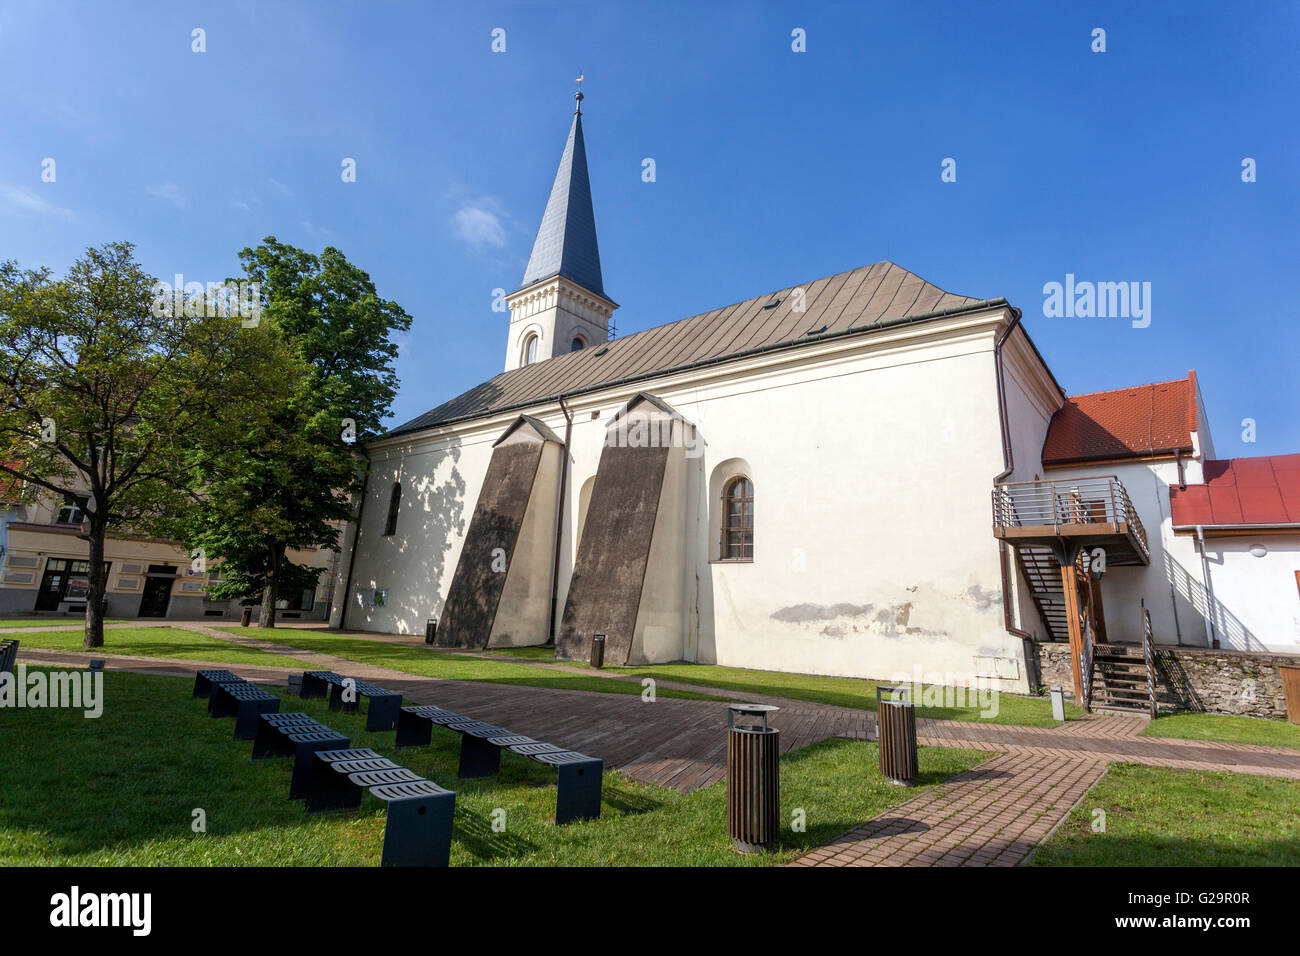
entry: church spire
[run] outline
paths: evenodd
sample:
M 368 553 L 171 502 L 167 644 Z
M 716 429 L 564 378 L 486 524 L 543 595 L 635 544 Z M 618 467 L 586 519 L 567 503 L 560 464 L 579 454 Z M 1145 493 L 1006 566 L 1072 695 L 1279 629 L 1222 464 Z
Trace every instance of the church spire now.
M 581 103 L 584 98 L 580 88 L 575 94 L 575 109 L 570 130 L 521 287 L 527 287 L 549 278 L 560 276 L 603 298 L 604 294 L 582 125 Z

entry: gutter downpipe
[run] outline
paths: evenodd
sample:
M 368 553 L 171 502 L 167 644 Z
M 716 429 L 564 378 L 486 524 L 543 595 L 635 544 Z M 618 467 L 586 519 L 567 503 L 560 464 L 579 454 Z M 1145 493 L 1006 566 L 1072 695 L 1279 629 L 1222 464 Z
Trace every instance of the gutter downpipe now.
M 1002 347 L 1020 322 L 1023 313 L 1018 309 L 1011 306 L 1012 320 L 995 343 L 994 354 L 998 393 L 999 412 L 1004 468 L 992 481 L 995 487 L 1004 481 L 1013 473 L 1015 466 L 1005 399 L 1005 378 L 1003 368 Z M 1032 640 L 1032 634 L 1014 626 L 1010 598 L 1010 550 L 1005 540 L 999 540 L 1000 561 L 1005 631 L 1026 641 Z
M 1220 648 L 1220 643 L 1215 630 L 1213 618 L 1215 601 L 1205 543 L 1204 526 L 1196 525 L 1196 534 L 1199 547 L 1206 597 L 1206 603 L 1204 619 L 1207 646 L 1216 649 Z
M 558 496 L 555 539 L 552 567 L 552 577 L 550 593 L 550 615 L 547 646 L 554 646 L 556 642 L 556 621 L 558 597 L 558 583 L 564 521 L 565 499 L 570 452 L 572 425 L 572 417 L 562 394 L 557 400 L 566 420 L 565 433 L 562 455 L 561 475 Z

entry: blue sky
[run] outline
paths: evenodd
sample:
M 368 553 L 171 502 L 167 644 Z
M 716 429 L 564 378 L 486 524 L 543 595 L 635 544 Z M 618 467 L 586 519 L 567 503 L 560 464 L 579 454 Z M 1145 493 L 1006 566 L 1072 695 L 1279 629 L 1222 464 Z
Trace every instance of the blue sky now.
M 636 4 L 220 3 L 3 2 L 0 6 L 0 87 L 7 91 L 0 149 L 0 258 L 62 270 L 88 245 L 128 238 L 154 274 L 215 282 L 237 272 L 236 252 L 270 234 L 312 250 L 335 244 L 415 317 L 398 365 L 403 384 L 391 422 L 404 422 L 502 369 L 507 317 L 491 310 L 492 289 L 518 287 L 570 122 L 574 76 L 585 73 L 584 121 L 605 283 L 623 334 L 889 257 L 950 292 L 1007 299 L 1024 310 L 1026 326 L 1066 390 L 1077 393 L 1199 374 L 1219 457 L 1300 452 L 1300 326 L 1295 291 L 1300 255 L 1299 5 L 1291 4 Z M 1045 318 L 1043 286 L 1070 273 L 1080 280 L 1151 282 L 1151 326 L 1136 330 L 1126 318 Z M 1242 418 L 1257 420 L 1257 442 L 1242 442 Z M 343 158 L 356 159 L 357 182 L 341 182 Z M 506 30 L 506 53 L 490 51 L 492 29 Z M 1243 158 L 1257 161 L 1257 182 L 1241 182 Z M 807 53 L 791 51 L 792 29 L 806 30 Z M 943 159 L 956 159 L 957 182 L 941 182 Z M 1092 30 L 1106 29 L 1106 53 L 1092 53 Z M 206 53 L 192 53 L 192 29 L 206 30 Z M 643 158 L 656 160 L 657 182 L 641 181 Z M 41 181 L 44 158 L 56 160 L 56 182 Z

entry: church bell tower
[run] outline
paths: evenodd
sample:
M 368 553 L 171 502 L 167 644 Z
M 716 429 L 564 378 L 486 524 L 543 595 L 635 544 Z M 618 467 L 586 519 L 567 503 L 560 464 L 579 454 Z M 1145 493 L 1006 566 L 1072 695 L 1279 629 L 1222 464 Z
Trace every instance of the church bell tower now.
M 507 371 L 580 349 L 601 345 L 607 340 L 610 319 L 617 305 L 604 294 L 581 118 L 582 93 L 579 88 L 571 127 L 521 286 L 506 298 L 511 314 L 505 367 Z

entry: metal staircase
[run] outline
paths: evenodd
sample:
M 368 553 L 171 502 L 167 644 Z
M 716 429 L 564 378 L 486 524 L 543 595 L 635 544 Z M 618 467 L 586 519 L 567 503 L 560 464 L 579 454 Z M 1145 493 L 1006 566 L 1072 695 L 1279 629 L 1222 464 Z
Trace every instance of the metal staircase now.
M 1140 644 L 1096 644 L 1093 650 L 1092 660 L 1093 672 L 1090 701 L 1092 707 L 1112 711 L 1142 713 L 1154 718 L 1157 710 L 1157 678 L 1154 663 L 1154 639 L 1149 612 L 1143 604 L 1141 611 L 1141 628 L 1142 640 Z
M 1060 566 L 1050 550 L 1042 547 L 1017 547 L 1015 551 L 1018 563 L 1023 576 L 1028 584 L 1031 596 L 1052 641 L 1068 642 L 1069 637 Z

